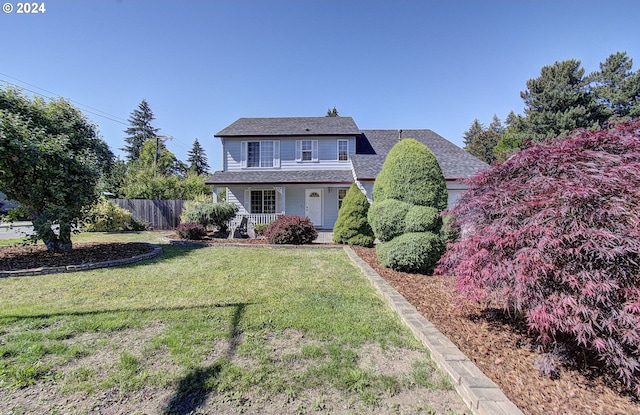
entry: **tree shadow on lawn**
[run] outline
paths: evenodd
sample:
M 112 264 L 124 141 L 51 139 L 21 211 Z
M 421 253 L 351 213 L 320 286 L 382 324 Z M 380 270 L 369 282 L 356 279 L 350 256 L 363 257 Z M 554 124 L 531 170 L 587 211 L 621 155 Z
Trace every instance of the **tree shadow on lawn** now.
M 212 308 L 235 307 L 242 306 L 243 311 L 247 305 L 251 305 L 256 303 L 222 303 L 218 304 L 207 304 L 183 306 L 163 307 L 138 307 L 99 310 L 83 311 L 64 311 L 48 313 L 34 314 L 14 314 L 0 315 L 0 319 L 7 319 L 15 321 L 26 319 L 48 319 L 53 317 L 76 316 L 80 317 L 104 314 L 109 313 L 122 313 L 139 312 L 144 313 L 148 312 L 171 311 L 175 311 L 192 310 Z
M 235 355 L 240 344 L 240 340 L 241 330 L 239 329 L 240 323 L 246 307 L 249 303 L 227 304 L 227 306 L 235 308 L 229 328 L 229 338 L 227 351 L 224 358 L 219 360 L 209 367 L 201 368 L 195 368 L 181 380 L 175 393 L 164 410 L 163 414 L 168 415 L 184 415 L 192 413 L 202 406 L 211 390 L 210 385 L 219 375 L 224 365 L 225 361 L 230 361 Z

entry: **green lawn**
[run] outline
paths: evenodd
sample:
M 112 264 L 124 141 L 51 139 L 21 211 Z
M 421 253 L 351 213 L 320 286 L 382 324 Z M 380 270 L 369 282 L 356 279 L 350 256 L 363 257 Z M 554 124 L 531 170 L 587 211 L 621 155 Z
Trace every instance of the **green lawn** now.
M 426 352 L 386 305 L 341 249 L 273 249 L 261 247 L 224 247 L 188 248 L 163 245 L 164 253 L 160 258 L 129 266 L 74 273 L 0 279 L 0 406 L 7 395 L 36 386 L 51 388 L 64 395 L 97 396 L 101 391 L 116 390 L 122 395 L 148 389 L 169 392 L 170 399 L 162 405 L 164 413 L 192 413 L 181 408 L 198 409 L 208 396 L 241 407 L 257 396 L 264 400 L 284 396 L 294 404 L 304 396 L 320 396 L 310 405 L 327 409 L 320 392 L 330 390 L 357 408 L 378 408 L 386 398 L 418 388 L 451 390 L 448 380 L 436 371 Z M 384 373 L 361 363 L 367 349 L 379 357 L 400 352 L 411 355 L 409 371 Z M 99 240 L 160 242 L 158 233 L 131 234 L 83 234 L 75 237 L 75 242 Z M 426 406 L 419 413 L 434 413 Z

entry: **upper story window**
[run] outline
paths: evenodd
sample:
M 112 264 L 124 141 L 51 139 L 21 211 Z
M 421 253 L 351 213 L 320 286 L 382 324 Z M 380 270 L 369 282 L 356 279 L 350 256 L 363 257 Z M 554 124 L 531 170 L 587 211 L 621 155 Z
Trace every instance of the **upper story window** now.
M 242 167 L 255 168 L 259 167 L 264 168 L 279 167 L 280 163 L 279 156 L 279 141 L 263 140 L 259 141 L 243 141 L 241 144 L 241 159 Z
M 349 159 L 349 141 L 344 139 L 339 139 L 338 142 L 338 160 L 341 161 L 348 161 Z
M 301 161 L 318 162 L 318 140 L 296 140 L 296 161 L 300 162 Z

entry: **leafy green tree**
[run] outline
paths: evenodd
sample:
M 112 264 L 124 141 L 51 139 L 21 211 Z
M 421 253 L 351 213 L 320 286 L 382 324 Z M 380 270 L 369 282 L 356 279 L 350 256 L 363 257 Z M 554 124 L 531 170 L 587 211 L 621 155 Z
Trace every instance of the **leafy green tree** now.
M 485 130 L 485 128 L 476 117 L 476 119 L 474 119 L 469 128 L 463 135 L 463 142 L 465 147 L 471 144 L 476 135 Z
M 49 251 L 60 252 L 72 250 L 71 232 L 81 217 L 83 208 L 91 205 L 98 199 L 96 188 L 103 172 L 109 169 L 113 159 L 113 155 L 106 143 L 101 139 L 94 125 L 77 109 L 63 99 L 45 101 L 38 97 L 30 99 L 17 89 L 0 90 L 0 186 L 10 199 L 17 200 L 33 222 L 35 234 L 34 239 L 42 239 Z
M 493 163 L 496 159 L 494 152 L 494 150 L 498 143 L 501 137 L 493 129 L 488 129 L 476 135 L 472 142 L 465 149 L 471 154 L 483 161 L 489 164 Z
M 605 113 L 607 118 L 618 117 L 625 117 L 634 118 L 640 116 L 640 71 L 632 72 L 633 60 L 624 52 L 618 52 L 609 56 L 604 63 L 600 63 L 600 71 L 591 74 L 590 77 L 594 84 L 592 88 L 596 98 L 605 108 Z
M 128 120 L 130 125 L 124 132 L 129 136 L 125 137 L 126 146 L 121 149 L 126 153 L 126 157 L 128 161 L 134 161 L 138 159 L 143 146 L 148 141 L 155 141 L 159 131 L 159 129 L 152 126 L 152 122 L 155 118 L 149 105 L 144 98 L 136 109 L 133 110 Z
M 165 145 L 161 140 L 152 140 L 145 142 L 140 152 L 140 157 L 136 162 L 131 164 L 133 169 L 139 166 L 152 169 L 157 175 L 168 176 L 180 176 L 185 174 L 187 169 L 185 164 L 177 159 L 174 153 L 168 150 Z M 156 150 L 156 143 L 159 147 L 159 150 Z
M 381 171 L 374 184 L 373 195 L 374 199 L 368 213 L 368 220 L 375 234 L 383 243 L 376 245 L 376 251 L 381 264 L 399 271 L 429 273 L 433 268 L 444 251 L 444 243 L 440 235 L 442 220 L 437 214 L 446 208 L 448 196 L 444 175 L 433 153 L 424 145 L 413 139 L 403 139 L 394 146 L 388 154 Z
M 367 217 L 368 210 L 370 205 L 366 197 L 356 184 L 352 184 L 344 198 L 333 231 L 333 241 L 337 243 L 370 247 L 374 244 L 375 237 L 372 229 L 368 222 Z
M 339 116 L 338 111 L 334 105 L 333 109 L 330 108 L 327 110 L 326 117 L 337 117 Z
M 187 162 L 190 163 L 189 171 L 194 173 L 198 175 L 204 175 L 209 173 L 209 167 L 208 162 L 204 148 L 200 144 L 196 137 L 193 144 L 191 149 L 188 153 L 188 157 Z
M 98 191 L 100 194 L 109 195 L 112 197 L 120 198 L 122 196 L 121 189 L 125 181 L 128 169 L 126 162 L 117 157 L 112 165 L 111 169 L 108 171 L 103 173 L 98 185 Z
M 186 200 L 190 200 L 199 195 L 206 194 L 210 197 L 212 196 L 211 188 L 204 183 L 208 176 L 189 174 L 183 177 L 173 176 L 155 175 L 152 167 L 137 166 L 130 169 L 121 190 L 123 198 L 134 199 L 167 200 L 174 200 L 179 199 Z

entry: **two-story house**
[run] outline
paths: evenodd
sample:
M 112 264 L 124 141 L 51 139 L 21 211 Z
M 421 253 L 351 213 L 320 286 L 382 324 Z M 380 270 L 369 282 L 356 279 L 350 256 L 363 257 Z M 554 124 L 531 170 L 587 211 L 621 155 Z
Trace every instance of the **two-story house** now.
M 268 223 L 280 214 L 307 216 L 318 228 L 333 229 L 343 199 L 350 185 L 355 182 L 371 201 L 374 182 L 390 149 L 402 138 L 413 138 L 425 144 L 435 155 L 444 173 L 449 194 L 449 205 L 453 204 L 466 188 L 463 180 L 474 175 L 488 165 L 430 130 L 360 130 L 351 117 L 292 117 L 288 118 L 241 118 L 216 134 L 222 141 L 223 164 L 222 171 L 216 171 L 207 181 L 217 195 L 220 189 L 226 189 L 227 201 L 239 205 L 239 215 L 249 215 L 253 223 Z

